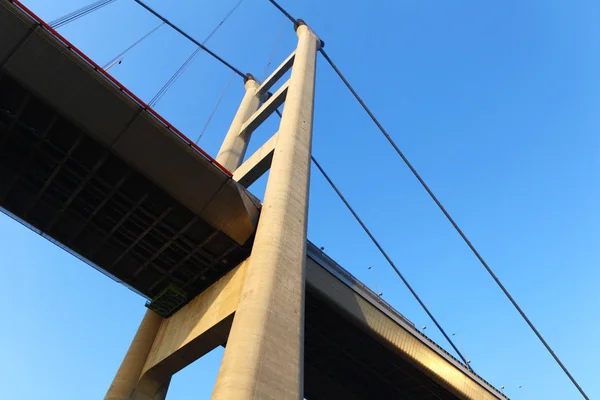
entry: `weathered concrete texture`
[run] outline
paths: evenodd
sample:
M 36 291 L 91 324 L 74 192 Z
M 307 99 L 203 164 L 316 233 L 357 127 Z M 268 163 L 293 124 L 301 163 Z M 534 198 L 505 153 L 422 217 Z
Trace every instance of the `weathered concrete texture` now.
M 310 286 L 312 292 L 316 292 L 340 309 L 340 311 L 348 316 L 358 328 L 367 332 L 389 348 L 429 375 L 432 379 L 452 392 L 460 398 L 476 400 L 498 399 L 499 398 L 448 361 L 421 340 L 416 332 L 410 332 L 331 274 L 310 258 L 307 261 L 307 286 Z
M 129 400 L 141 375 L 145 363 L 163 319 L 152 311 L 148 309 L 117 373 L 105 397 L 105 400 Z
M 228 336 L 241 293 L 246 271 L 247 260 L 246 260 L 198 296 L 168 319 L 164 320 L 160 326 L 153 345 L 148 355 L 138 384 L 135 393 L 134 399 L 153 398 L 168 381 L 172 375 L 185 367 L 220 345 L 224 345 Z
M 212 398 L 216 400 L 243 400 L 256 399 L 297 400 L 303 398 L 304 283 L 305 273 L 307 213 L 312 131 L 316 54 L 320 41 L 307 26 L 302 25 L 296 30 L 299 40 L 285 105 L 264 199 L 262 211 L 239 305 L 236 313 Z
M 248 79 L 245 84 L 246 92 L 238 110 L 232 122 L 222 145 L 215 160 L 220 163 L 226 169 L 233 172 L 241 165 L 250 139 L 250 135 L 240 135 L 241 129 L 247 119 L 253 115 L 260 105 L 260 98 L 257 94 L 258 83 L 252 79 Z

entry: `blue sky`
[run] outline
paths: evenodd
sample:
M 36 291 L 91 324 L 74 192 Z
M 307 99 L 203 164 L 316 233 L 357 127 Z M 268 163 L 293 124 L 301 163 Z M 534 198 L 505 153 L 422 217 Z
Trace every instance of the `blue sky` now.
M 306 20 L 325 41 L 327 51 L 355 86 L 591 397 L 600 398 L 597 364 L 600 327 L 594 307 L 600 303 L 599 203 L 600 155 L 600 78 L 600 3 L 593 0 L 509 0 L 501 2 L 458 0 L 451 2 L 404 0 L 389 2 L 281 0 L 293 14 Z M 447 331 L 457 334 L 477 373 L 515 399 L 578 399 L 579 395 L 346 90 L 322 58 L 318 65 L 313 151 Z M 144 300 L 2 214 L 0 218 L 0 251 L 4 267 L 0 288 L 0 302 L 5 305 L 0 340 L 4 397 L 8 399 L 102 399 L 145 311 Z M 311 183 L 309 238 L 360 279 L 372 286 L 374 277 L 367 267 L 374 264 L 384 298 L 446 349 L 447 344 L 314 168 Z M 266 0 L 246 0 L 209 43 L 209 47 L 241 69 L 261 77 L 284 19 Z M 59 30 L 101 65 L 159 23 L 131 0 L 120 0 Z M 196 139 L 232 73 L 202 53 L 155 108 L 189 137 Z M 143 99 L 149 100 L 194 49 L 192 44 L 164 26 L 110 72 Z M 201 41 L 238 0 L 202 1 L 147 1 Z M 174 376 L 168 400 L 209 399 L 223 350 L 219 349 Z M 199 145 L 215 156 L 243 92 L 242 82 L 236 78 Z M 24 3 L 48 22 L 89 2 L 82 0 L 48 1 L 28 0 Z M 295 46 L 293 28 L 287 23 L 273 63 L 282 61 Z M 249 150 L 255 149 L 277 129 L 273 120 L 258 130 Z M 252 189 L 260 197 L 265 183 L 260 181 Z

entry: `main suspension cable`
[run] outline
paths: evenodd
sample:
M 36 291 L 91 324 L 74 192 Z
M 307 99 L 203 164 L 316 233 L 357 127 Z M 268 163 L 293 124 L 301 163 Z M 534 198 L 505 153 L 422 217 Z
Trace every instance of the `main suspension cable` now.
M 371 240 L 393 269 L 398 276 L 414 297 L 454 350 L 459 356 L 467 368 L 472 371 L 470 364 L 459 350 L 421 299 L 407 280 L 397 267 L 393 261 L 368 228 L 331 179 L 314 157 L 315 156 L 311 156 L 312 161 L 332 188 L 336 193 Z
M 297 22 L 298 21 L 281 6 L 275 1 L 273 0 L 268 0 L 271 4 L 275 6 L 279 11 L 293 23 L 296 24 Z
M 439 330 L 463 362 L 466 367 L 473 372 L 469 362 L 466 359 L 438 322 L 398 268 L 365 224 L 334 183 L 315 158 L 315 157 L 311 155 L 311 159 L 326 180 L 342 201 L 365 232 L 400 278 L 416 300 Z M 277 109 L 275 111 L 278 116 L 282 118 L 281 112 Z
M 401 150 L 357 93 L 330 58 L 322 47 L 320 52 L 344 83 L 394 149 L 412 173 L 459 235 L 505 295 L 538 338 L 557 363 L 586 400 L 589 400 L 589 398 L 575 379 L 525 313 L 482 256 L 443 205 Z
M 150 107 L 153 107 L 160 101 L 175 82 L 185 71 L 201 50 L 205 49 L 204 45 L 209 41 L 218 30 L 236 10 L 244 0 L 239 0 L 229 12 L 224 17 L 208 35 L 203 41 L 200 46 L 196 48 L 188 58 L 161 88 L 155 96 L 148 103 Z
M 57 29 L 84 16 L 101 8 L 107 5 L 116 1 L 117 0 L 100 0 L 76 10 L 69 13 L 57 19 L 50 22 L 48 25 L 54 29 Z
M 158 18 L 189 40 L 227 67 L 241 77 L 245 79 L 246 75 L 219 56 L 185 32 L 153 9 L 140 0 L 133 0 L 137 3 Z
M 409 169 L 457 232 L 502 291 L 554 359 L 585 399 L 590 400 L 587 395 L 546 341 L 515 300 L 465 234 L 426 183 L 381 124 L 328 55 L 322 46 L 319 50 L 328 63 L 334 70 L 362 107 L 379 129 Z M 296 19 L 294 18 L 274 0 L 267 0 L 284 14 L 287 18 L 296 24 Z

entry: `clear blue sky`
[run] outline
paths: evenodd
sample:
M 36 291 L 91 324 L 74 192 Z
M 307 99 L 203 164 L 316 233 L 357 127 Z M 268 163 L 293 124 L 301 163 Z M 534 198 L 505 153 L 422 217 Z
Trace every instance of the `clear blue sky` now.
M 353 1 L 281 0 L 294 15 L 305 19 L 325 41 L 327 50 L 369 104 L 575 376 L 592 398 L 600 398 L 598 371 L 600 325 L 597 308 L 600 303 L 600 229 L 600 111 L 600 3 L 595 0 L 420 1 L 408 0 L 377 2 Z M 318 66 L 313 152 L 372 229 L 447 331 L 456 332 L 475 370 L 514 399 L 578 399 L 578 393 L 543 348 L 322 59 Z M 0 251 L 4 274 L 0 282 L 0 299 L 4 312 L 0 339 L 2 398 L 11 399 L 81 400 L 103 398 L 145 310 L 144 300 L 3 215 L 0 219 Z M 375 265 L 383 297 L 418 326 L 427 325 L 426 333 L 444 347 L 449 347 L 314 168 L 311 186 L 309 238 L 367 284 L 374 285 L 369 265 Z M 261 77 L 284 19 L 266 0 L 246 0 L 208 45 L 241 69 Z M 159 23 L 131 0 L 119 1 L 60 30 L 101 65 Z M 158 112 L 195 140 L 232 73 L 202 53 L 157 107 Z M 110 72 L 142 98 L 149 100 L 194 48 L 165 26 Z M 237 0 L 148 2 L 199 40 L 205 37 Z M 209 399 L 223 350 L 219 349 L 174 376 L 168 400 Z M 244 90 L 238 78 L 232 86 L 200 144 L 214 156 Z M 90 2 L 86 0 L 46 1 L 28 0 L 24 3 L 48 21 Z M 278 63 L 294 48 L 295 36 L 288 23 L 273 63 Z M 250 152 L 277 129 L 273 122 L 258 131 Z M 252 189 L 262 197 L 261 182 Z

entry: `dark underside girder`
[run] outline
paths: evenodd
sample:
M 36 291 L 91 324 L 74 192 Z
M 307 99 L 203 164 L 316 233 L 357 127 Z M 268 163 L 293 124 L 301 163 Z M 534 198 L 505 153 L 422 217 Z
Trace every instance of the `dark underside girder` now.
M 394 351 L 384 346 L 371 335 L 354 325 L 345 315 L 307 287 L 305 326 L 305 397 L 309 400 L 335 400 L 339 399 L 350 400 L 453 400 L 458 398 L 441 386 Z
M 125 163 L 122 159 L 64 118 L 9 76 L 0 73 L 0 206 L 19 219 L 147 297 L 152 299 L 170 284 L 175 284 L 193 297 L 248 256 L 251 240 L 242 246 L 208 224 L 155 184 Z

